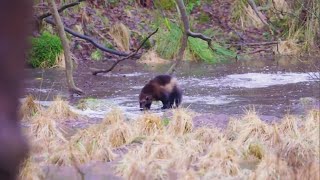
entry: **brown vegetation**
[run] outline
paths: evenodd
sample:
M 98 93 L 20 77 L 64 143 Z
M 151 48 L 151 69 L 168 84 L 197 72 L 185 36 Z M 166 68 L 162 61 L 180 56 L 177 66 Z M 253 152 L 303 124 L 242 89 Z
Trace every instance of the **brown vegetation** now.
M 264 123 L 254 111 L 250 110 L 241 118 L 231 120 L 226 129 L 207 128 L 203 127 L 194 129 L 192 120 L 193 114 L 190 110 L 182 109 L 172 110 L 173 114 L 167 126 L 159 115 L 147 113 L 142 115 L 137 121 L 127 123 L 121 110 L 115 108 L 99 123 L 79 131 L 70 138 L 66 138 L 61 130 L 59 121 L 55 121 L 53 117 L 45 116 L 40 111 L 38 115 L 31 117 L 31 126 L 25 130 L 32 144 L 31 156 L 25 163 L 21 171 L 20 177 L 25 178 L 31 177 L 35 178 L 43 176 L 42 168 L 51 164 L 59 166 L 72 166 L 97 161 L 107 162 L 115 160 L 117 157 L 121 159 L 114 172 L 126 179 L 167 179 L 174 176 L 180 179 L 244 178 L 249 179 L 274 179 L 279 177 L 283 179 L 295 178 L 304 179 L 319 179 L 318 167 L 320 158 L 319 151 L 319 110 L 313 110 L 303 118 L 288 116 L 283 119 L 281 123 L 269 124 Z M 117 148 L 125 148 L 129 150 L 123 156 L 117 152 Z

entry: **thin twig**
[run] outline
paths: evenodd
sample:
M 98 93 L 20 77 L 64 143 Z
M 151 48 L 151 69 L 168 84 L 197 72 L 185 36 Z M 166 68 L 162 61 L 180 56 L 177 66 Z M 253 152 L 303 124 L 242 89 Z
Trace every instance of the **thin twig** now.
M 92 72 L 93 75 L 97 75 L 99 73 L 106 73 L 111 71 L 115 68 L 117 64 L 125 60 L 135 56 L 149 38 L 156 33 L 157 33 L 158 29 L 158 27 L 156 30 L 149 35 L 144 40 L 136 50 L 125 57 L 118 59 L 110 68 L 106 69 L 98 69 L 92 68 L 90 69 L 94 72 Z
M 65 5 L 58 9 L 59 14 L 60 13 L 64 11 L 64 10 L 69 8 L 80 4 L 80 2 L 84 1 L 86 0 L 78 0 L 77 2 L 73 2 Z M 37 17 L 39 18 L 37 19 L 41 20 L 48 17 L 52 15 L 50 12 L 48 12 L 43 14 Z
M 278 41 L 270 41 L 268 42 L 261 42 L 247 43 L 236 43 L 233 44 L 231 43 L 227 45 L 237 46 L 241 45 L 242 46 L 256 46 L 271 45 L 278 44 Z

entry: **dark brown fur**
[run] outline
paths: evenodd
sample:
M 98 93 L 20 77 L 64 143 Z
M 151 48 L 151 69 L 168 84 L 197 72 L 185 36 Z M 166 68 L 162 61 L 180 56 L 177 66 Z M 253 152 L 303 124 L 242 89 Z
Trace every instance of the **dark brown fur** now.
M 151 80 L 143 87 L 139 96 L 139 101 L 141 110 L 142 109 L 150 109 L 151 105 L 153 101 L 160 101 L 164 104 L 163 105 L 162 109 L 172 108 L 175 104 L 177 108 L 180 104 L 182 100 L 182 91 L 178 86 L 176 79 L 172 77 L 169 75 L 160 75 L 155 77 L 155 78 Z

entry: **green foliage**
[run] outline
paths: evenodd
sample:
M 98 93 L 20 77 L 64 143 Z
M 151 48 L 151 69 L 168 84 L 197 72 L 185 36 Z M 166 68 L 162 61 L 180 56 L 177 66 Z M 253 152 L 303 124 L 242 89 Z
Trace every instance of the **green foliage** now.
M 98 61 L 102 59 L 103 55 L 101 50 L 96 50 L 91 54 L 91 58 L 94 60 Z
M 56 60 L 57 58 L 63 51 L 62 45 L 59 37 L 55 35 L 49 34 L 51 33 L 44 31 L 41 36 L 36 38 L 32 38 L 31 41 L 32 47 L 31 51 L 29 55 L 29 59 L 28 63 L 32 65 L 34 68 L 41 67 L 51 67 L 55 65 L 56 64 Z
M 177 53 L 180 47 L 181 38 L 182 36 L 182 32 L 181 30 L 176 24 L 170 23 L 171 30 L 166 30 L 162 28 L 160 28 L 158 34 L 157 32 L 156 41 L 157 41 L 156 46 L 156 51 L 160 56 L 161 57 L 167 59 L 173 59 Z
M 216 43 L 214 43 L 212 49 L 210 48 L 209 47 L 207 42 L 197 38 L 189 37 L 188 40 L 189 44 L 188 44 L 191 51 L 194 55 L 195 57 L 200 59 L 208 63 L 215 63 L 225 61 L 229 59 L 229 58 L 233 58 L 237 55 L 234 52 L 223 47 Z
M 173 0 L 155 0 L 154 3 L 155 7 L 160 8 L 166 10 L 173 10 L 175 7 L 175 1 Z
M 192 10 L 197 6 L 200 6 L 201 2 L 200 0 L 185 0 L 184 2 L 186 7 L 186 11 L 189 13 L 193 11 Z
M 245 9 L 246 6 L 248 5 L 247 0 L 237 0 L 236 2 L 235 0 L 232 6 L 232 15 L 231 15 L 233 20 L 236 21 L 237 21 L 247 13 Z
M 202 40 L 197 38 L 189 37 L 188 40 L 189 46 L 191 51 L 194 55 L 202 60 L 206 61 L 204 62 L 215 63 L 217 60 L 213 52 L 208 46 L 207 42 L 206 42 Z

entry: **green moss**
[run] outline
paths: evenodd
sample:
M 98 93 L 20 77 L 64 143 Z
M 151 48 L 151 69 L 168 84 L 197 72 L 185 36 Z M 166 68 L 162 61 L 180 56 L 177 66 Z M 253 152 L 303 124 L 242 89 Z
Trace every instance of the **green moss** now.
M 43 32 L 41 36 L 36 38 L 32 38 L 31 40 L 32 48 L 30 53 L 29 54 L 29 59 L 28 63 L 32 65 L 32 67 L 36 68 L 41 67 L 45 68 L 54 66 L 56 64 L 56 60 L 57 58 L 63 51 L 62 45 L 59 37 L 55 35 L 53 35 L 48 32 Z

